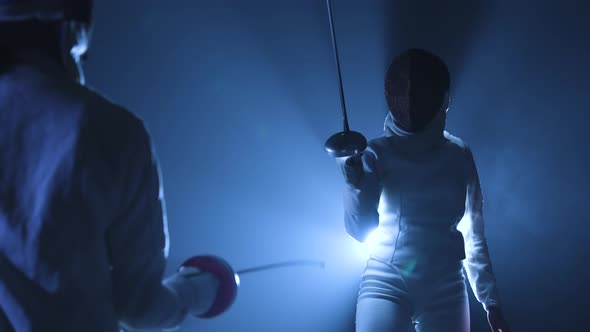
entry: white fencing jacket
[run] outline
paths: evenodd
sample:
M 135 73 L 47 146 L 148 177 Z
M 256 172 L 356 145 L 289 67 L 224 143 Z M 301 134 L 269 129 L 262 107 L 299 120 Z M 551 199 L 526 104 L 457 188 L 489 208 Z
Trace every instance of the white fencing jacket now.
M 486 307 L 500 304 L 485 237 L 482 210 L 483 201 L 478 175 L 471 151 L 463 141 L 445 131 L 446 112 L 441 112 L 425 129 L 417 133 L 409 133 L 396 126 L 390 114 L 386 118 L 384 135 L 369 142 L 369 146 L 362 156 L 362 167 L 354 167 L 348 163 L 342 163 L 347 185 L 344 197 L 346 231 L 355 239 L 362 241 L 378 226 L 371 236 L 371 256 L 395 264 L 425 268 L 434 267 L 450 262 L 464 260 L 464 266 L 477 299 Z
M 148 134 L 142 122 L 130 113 L 70 79 L 60 65 L 50 59 L 31 54 L 22 56 L 18 64 L 0 64 L 0 331 L 36 332 L 43 331 L 62 331 L 113 332 L 119 330 L 119 321 L 134 327 L 173 327 L 186 315 L 172 291 L 162 285 L 168 243 L 159 173 Z

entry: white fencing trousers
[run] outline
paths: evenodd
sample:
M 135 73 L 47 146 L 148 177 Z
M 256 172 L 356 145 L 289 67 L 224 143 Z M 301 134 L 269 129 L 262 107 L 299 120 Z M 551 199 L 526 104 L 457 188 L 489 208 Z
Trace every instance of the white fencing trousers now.
M 356 332 L 405 332 L 412 331 L 414 327 L 416 332 L 470 332 L 469 302 L 461 262 L 452 263 L 430 268 L 417 268 L 411 265 L 399 266 L 372 258 L 368 260 L 361 283 L 357 306 L 356 321 Z

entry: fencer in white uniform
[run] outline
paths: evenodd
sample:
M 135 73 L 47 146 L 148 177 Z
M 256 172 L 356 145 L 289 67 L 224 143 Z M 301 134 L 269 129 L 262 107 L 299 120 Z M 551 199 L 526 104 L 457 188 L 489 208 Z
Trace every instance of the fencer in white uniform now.
M 162 280 L 168 251 L 167 229 L 160 176 L 151 141 L 143 122 L 131 113 L 84 86 L 80 62 L 87 49 L 92 5 L 91 0 L 40 0 L 36 1 L 0 0 L 0 332 L 80 332 L 114 332 L 120 329 L 174 328 L 189 314 L 206 315 L 216 304 L 222 286 L 215 275 L 206 272 L 196 275 L 182 271 Z
M 414 323 L 418 332 L 466 332 L 470 330 L 469 307 L 463 272 L 464 268 L 477 298 L 488 312 L 491 327 L 494 332 L 508 332 L 508 327 L 503 317 L 485 236 L 480 183 L 472 154 L 466 143 L 445 131 L 445 123 L 448 107 L 450 82 L 448 70 L 440 58 L 426 51 L 413 49 L 403 53 L 394 60 L 387 74 L 386 94 L 390 111 L 385 120 L 384 135 L 371 141 L 362 155 L 342 160 L 341 164 L 346 181 L 344 200 L 346 231 L 356 239 L 364 242 L 371 233 L 371 255 L 362 277 L 357 305 L 356 326 L 358 332 L 388 331 L 407 332 Z

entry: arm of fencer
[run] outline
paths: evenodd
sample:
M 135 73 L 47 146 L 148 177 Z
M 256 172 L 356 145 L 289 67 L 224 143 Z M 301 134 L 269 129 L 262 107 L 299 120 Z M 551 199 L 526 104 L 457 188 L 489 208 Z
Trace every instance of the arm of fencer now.
M 466 147 L 467 163 L 467 173 L 468 177 L 465 214 L 458 226 L 458 230 L 464 235 L 465 244 L 466 258 L 463 263 L 471 286 L 477 300 L 482 304 L 487 311 L 490 306 L 499 306 L 498 292 L 490 258 L 487 242 L 484 233 L 483 204 L 483 198 L 478 174 L 471 150 Z
M 163 193 L 161 189 L 158 165 L 154 155 L 149 137 L 142 123 L 138 120 L 127 133 L 127 157 L 119 165 L 123 170 L 121 178 L 121 192 L 115 196 L 120 197 L 118 217 L 112 222 L 107 230 L 106 239 L 112 270 L 113 297 L 115 310 L 122 325 L 127 329 L 161 328 L 175 328 L 186 316 L 186 312 L 175 292 L 162 284 L 168 249 L 167 226 L 165 217 Z
M 369 146 L 362 156 L 352 157 L 339 162 L 341 166 L 345 180 L 344 199 L 344 218 L 345 228 L 348 234 L 359 242 L 364 242 L 371 231 L 378 227 L 379 223 L 379 217 L 378 208 L 382 187 L 377 172 L 375 153 Z

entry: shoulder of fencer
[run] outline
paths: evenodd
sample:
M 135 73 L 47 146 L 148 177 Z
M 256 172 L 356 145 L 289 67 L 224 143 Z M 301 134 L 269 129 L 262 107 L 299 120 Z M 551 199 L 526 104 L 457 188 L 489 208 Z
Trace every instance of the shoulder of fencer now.
M 114 102 L 105 96 L 88 87 L 78 86 L 75 94 L 79 100 L 78 105 L 83 109 L 81 110 L 86 120 L 86 127 L 94 129 L 90 131 L 100 131 L 106 134 L 115 140 L 122 139 L 134 141 L 141 140 L 149 140 L 149 133 L 143 120 L 131 111 L 120 105 Z
M 447 143 L 451 145 L 457 146 L 459 148 L 463 149 L 467 148 L 467 145 L 465 141 L 458 137 L 453 135 L 447 131 L 444 131 L 444 138 Z
M 445 130 L 444 136 L 446 143 L 449 147 L 453 153 L 453 155 L 457 156 L 459 163 L 463 164 L 468 173 L 471 174 L 473 169 L 475 168 L 475 164 L 472 152 L 470 146 L 462 139 L 458 137 L 452 135 Z
M 72 84 L 62 88 L 62 92 L 60 96 L 61 102 L 68 105 L 67 109 L 72 115 L 76 114 L 79 118 L 77 125 L 78 136 L 77 143 L 82 153 L 80 157 L 86 167 L 100 171 L 105 168 L 109 171 L 125 171 L 121 164 L 128 164 L 132 161 L 143 165 L 155 158 L 151 138 L 144 122 L 137 116 L 125 108 L 115 103 L 99 93 L 87 87 Z M 129 164 L 127 167 L 136 167 Z
M 449 133 L 449 132 L 445 131 L 444 134 L 444 138 L 446 143 L 450 148 L 455 149 L 465 154 L 467 154 L 471 153 L 469 145 L 462 139 Z

